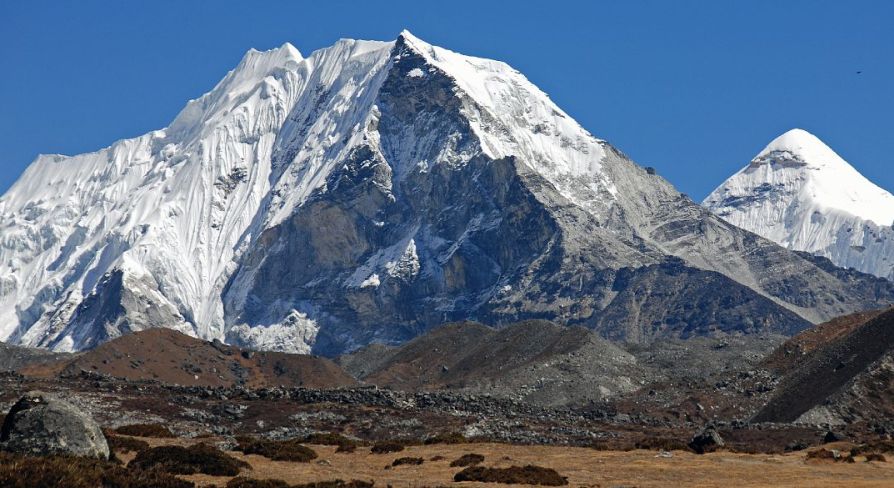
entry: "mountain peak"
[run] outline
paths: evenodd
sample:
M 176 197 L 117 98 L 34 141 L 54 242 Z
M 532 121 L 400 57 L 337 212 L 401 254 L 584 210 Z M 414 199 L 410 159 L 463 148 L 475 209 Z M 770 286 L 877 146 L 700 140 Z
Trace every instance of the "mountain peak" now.
M 856 171 L 842 158 L 819 138 L 805 130 L 796 128 L 790 130 L 779 136 L 771 142 L 752 160 L 752 164 L 758 165 L 765 164 L 774 164 L 804 166 L 814 169 L 822 169 L 841 168 L 847 171 Z
M 828 257 L 838 266 L 851 267 L 883 277 L 894 276 L 894 269 L 888 257 L 894 252 L 889 236 L 894 218 L 894 195 L 874 184 L 813 134 L 801 129 L 792 129 L 773 140 L 746 166 L 719 186 L 704 200 L 704 205 L 731 223 L 795 250 L 813 252 Z

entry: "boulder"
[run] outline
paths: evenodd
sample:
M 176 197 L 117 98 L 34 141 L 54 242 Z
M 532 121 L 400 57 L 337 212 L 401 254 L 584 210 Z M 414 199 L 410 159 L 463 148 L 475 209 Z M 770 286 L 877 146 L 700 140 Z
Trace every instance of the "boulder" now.
M 706 427 L 704 430 L 694 436 L 688 446 L 695 452 L 699 454 L 716 451 L 717 449 L 726 446 L 722 438 L 715 428 L 711 427 Z
M 109 459 L 109 446 L 98 424 L 88 415 L 73 405 L 47 393 L 34 391 L 26 394 L 10 409 L 0 430 L 0 450 L 31 455 L 65 455 L 103 459 Z

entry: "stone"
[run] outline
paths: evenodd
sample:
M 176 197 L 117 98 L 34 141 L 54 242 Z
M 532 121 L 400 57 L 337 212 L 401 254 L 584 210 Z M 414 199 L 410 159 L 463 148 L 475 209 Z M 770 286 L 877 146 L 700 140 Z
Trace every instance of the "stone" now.
M 725 446 L 725 442 L 717 431 L 717 430 L 712 427 L 708 427 L 694 436 L 688 446 L 695 452 L 699 454 L 716 451 L 717 449 Z
M 33 391 L 26 394 L 10 409 L 0 430 L 0 450 L 31 455 L 66 455 L 101 459 L 105 460 L 109 458 L 109 446 L 98 424 L 88 415 L 73 405 L 45 392 Z

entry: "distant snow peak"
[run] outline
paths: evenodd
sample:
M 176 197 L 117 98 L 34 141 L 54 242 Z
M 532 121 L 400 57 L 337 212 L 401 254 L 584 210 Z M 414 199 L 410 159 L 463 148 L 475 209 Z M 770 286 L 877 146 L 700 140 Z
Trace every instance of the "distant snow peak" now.
M 773 140 L 745 167 L 722 184 L 704 200 L 704 205 L 728 221 L 792 249 L 811 252 L 827 257 L 840 266 L 851 267 L 883 277 L 894 277 L 894 236 L 891 226 L 894 221 L 894 196 L 870 181 L 816 136 L 802 129 L 793 129 Z

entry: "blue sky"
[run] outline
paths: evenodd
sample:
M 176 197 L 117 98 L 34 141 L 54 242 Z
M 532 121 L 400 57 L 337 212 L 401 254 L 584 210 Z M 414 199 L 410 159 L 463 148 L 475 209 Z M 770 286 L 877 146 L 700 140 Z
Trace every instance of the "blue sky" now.
M 99 149 L 115 141 L 166 126 L 187 100 L 207 92 L 251 47 L 267 49 L 289 41 L 306 55 L 343 37 L 391 40 L 405 27 L 427 41 L 462 53 L 504 60 L 524 73 L 594 135 L 608 140 L 641 164 L 652 166 L 697 201 L 744 164 L 775 136 L 794 126 L 814 132 L 871 179 L 891 191 L 894 184 L 894 1 L 660 1 L 591 2 L 587 1 L 511 2 L 484 1 L 292 2 L 167 1 L 137 2 L 80 0 L 76 2 L 0 1 L 0 191 L 5 191 L 38 153 L 74 154 Z

